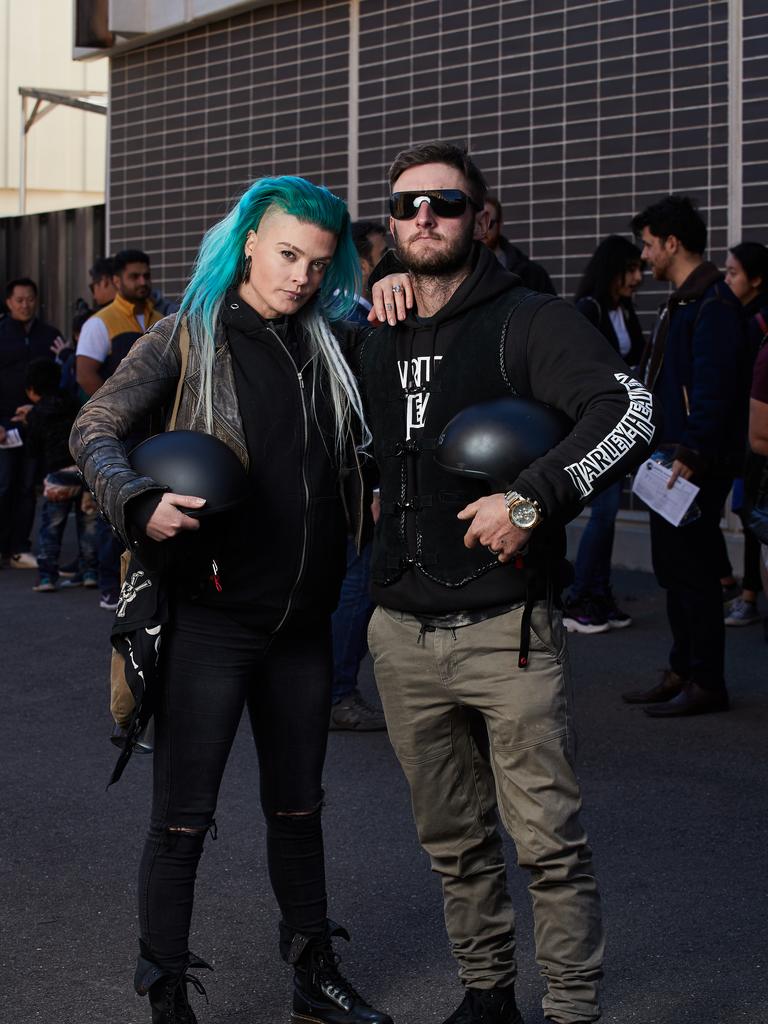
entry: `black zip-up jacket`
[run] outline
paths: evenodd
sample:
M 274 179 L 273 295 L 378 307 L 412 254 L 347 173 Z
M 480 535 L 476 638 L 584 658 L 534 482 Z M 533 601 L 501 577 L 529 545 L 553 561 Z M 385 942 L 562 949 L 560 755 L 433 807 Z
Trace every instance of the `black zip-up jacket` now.
M 556 590 L 563 579 L 564 525 L 593 495 L 639 464 L 651 448 L 661 413 L 646 389 L 631 377 L 623 360 L 609 348 L 604 337 L 566 301 L 533 296 L 534 314 L 522 320 L 512 319 L 504 339 L 502 328 L 507 294 L 519 285 L 519 279 L 504 271 L 490 251 L 477 245 L 471 274 L 437 315 L 421 320 L 416 309 L 395 328 L 384 326 L 364 336 L 361 355 L 362 379 L 374 440 L 374 453 L 382 473 L 382 506 L 407 507 L 405 527 L 398 533 L 382 517 L 377 528 L 373 562 L 373 599 L 385 606 L 414 613 L 439 614 L 485 608 L 526 599 L 526 583 L 513 563 L 503 564 L 479 549 L 474 574 L 459 567 L 465 556 L 455 555 L 468 524 L 456 525 L 456 511 L 446 492 L 460 490 L 460 478 L 445 479 L 422 512 L 418 502 L 403 506 L 418 494 L 420 465 L 434 478 L 432 452 L 424 451 L 398 474 L 388 469 L 396 460 L 384 446 L 399 438 L 405 447 L 409 425 L 418 427 L 407 388 L 424 384 L 427 365 L 431 367 L 428 391 L 436 385 L 446 401 L 447 380 L 457 380 L 455 364 L 448 373 L 449 360 L 467 363 L 466 382 L 475 381 L 474 349 L 483 366 L 490 365 L 485 397 L 518 393 L 559 409 L 574 422 L 574 428 L 562 442 L 519 474 L 513 489 L 539 502 L 546 520 L 532 534 L 531 547 L 541 551 L 550 585 Z M 479 397 L 466 391 L 449 397 L 472 405 Z M 433 424 L 422 431 L 438 436 L 445 424 Z M 429 556 L 437 557 L 437 570 L 426 563 Z M 400 570 L 384 571 L 399 559 Z M 429 426 L 429 405 L 424 422 Z
M 343 467 L 335 465 L 332 442 L 326 446 L 329 418 L 322 381 L 313 389 L 315 360 L 300 373 L 286 346 L 269 331 L 267 324 L 243 303 L 241 310 L 227 310 L 217 330 L 213 378 L 214 434 L 231 447 L 251 474 L 254 489 L 250 500 L 234 519 L 221 520 L 221 539 L 216 516 L 190 542 L 190 563 L 184 577 L 187 593 L 208 604 L 221 599 L 220 606 L 259 629 L 275 631 L 291 610 L 328 614 L 334 607 L 343 573 L 345 536 L 349 529 L 359 546 L 366 540 L 368 495 L 355 453 L 350 451 Z M 164 319 L 133 346 L 116 371 L 80 411 L 70 438 L 71 450 L 101 508 L 120 536 L 141 557 L 147 541 L 139 535 L 164 489 L 157 482 L 132 471 L 122 444 L 134 424 L 162 410 L 168 419 L 178 384 L 180 355 L 174 316 Z M 197 401 L 200 389 L 200 368 L 196 350 L 191 348 L 176 428 L 207 431 Z M 219 594 L 209 569 L 200 560 L 221 553 Z M 177 546 L 178 538 L 156 547 L 186 546 L 191 533 Z M 348 336 L 341 324 L 336 331 L 343 346 Z
M 220 314 L 232 356 L 237 394 L 249 455 L 248 475 L 252 491 L 246 501 L 215 524 L 215 533 L 207 539 L 203 530 L 200 538 L 217 562 L 219 589 L 208 579 L 197 598 L 199 604 L 226 609 L 237 621 L 271 630 L 279 626 L 286 610 L 314 616 L 330 615 L 335 608 L 345 570 L 346 522 L 339 487 L 339 467 L 335 458 L 333 416 L 317 372 L 317 361 L 309 355 L 307 341 L 296 328 L 295 318 L 265 321 L 234 292 L 229 292 Z
M 750 362 L 743 309 L 715 265 L 706 261 L 701 263 L 671 295 L 663 306 L 643 361 L 648 366 L 644 379 L 664 408 L 665 421 L 657 441 L 694 472 L 696 484 L 709 471 L 736 473 L 746 446 Z

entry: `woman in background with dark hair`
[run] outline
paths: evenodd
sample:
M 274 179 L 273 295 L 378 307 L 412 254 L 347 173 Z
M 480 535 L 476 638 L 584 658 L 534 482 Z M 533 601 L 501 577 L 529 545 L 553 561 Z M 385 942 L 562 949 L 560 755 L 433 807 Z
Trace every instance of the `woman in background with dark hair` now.
M 744 537 L 743 575 L 740 593 L 725 607 L 725 625 L 733 627 L 750 625 L 761 621 L 756 605 L 761 586 L 759 542 L 747 525 L 749 507 L 754 499 L 765 461 L 764 457 L 749 450 L 746 456 L 743 478 L 734 482 L 732 508 L 742 521 Z M 760 243 L 747 241 L 730 248 L 726 260 L 726 283 L 742 304 L 745 315 L 749 318 L 748 331 L 750 359 L 754 360 L 768 332 L 768 248 Z M 737 587 L 735 578 L 731 575 L 723 577 L 724 592 Z M 723 558 L 727 562 L 727 550 Z
M 759 311 L 768 306 L 768 248 L 761 243 L 748 241 L 739 244 L 729 249 L 725 265 L 725 279 L 732 292 L 741 301 L 745 315 L 750 319 L 749 339 L 753 344 L 753 357 L 762 342 L 763 331 L 751 321 Z
M 631 299 L 644 278 L 640 250 L 628 240 L 618 235 L 610 235 L 599 244 L 585 269 L 574 298 L 577 309 L 598 328 L 631 368 L 638 363 L 644 347 L 644 337 Z M 619 480 L 591 501 L 591 513 L 582 535 L 575 565 L 575 580 L 565 603 L 564 623 L 569 631 L 598 633 L 631 625 L 631 617 L 617 606 L 610 584 L 610 575 L 616 516 L 619 508 L 622 484 Z

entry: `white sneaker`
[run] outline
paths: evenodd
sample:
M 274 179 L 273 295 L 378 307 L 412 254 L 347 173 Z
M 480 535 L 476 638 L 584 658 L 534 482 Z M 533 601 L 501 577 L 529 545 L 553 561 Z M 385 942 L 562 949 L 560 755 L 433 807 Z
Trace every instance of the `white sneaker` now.
M 757 610 L 756 602 L 747 601 L 741 598 L 737 598 L 732 601 L 728 607 L 726 616 L 724 620 L 726 626 L 745 626 L 756 623 L 761 621 L 761 617 Z
M 10 555 L 10 567 L 18 569 L 37 569 L 38 565 L 37 560 L 31 552 L 25 552 Z
M 34 591 L 39 593 L 54 592 L 59 589 L 57 583 L 47 576 L 41 576 L 37 584 L 32 589 Z

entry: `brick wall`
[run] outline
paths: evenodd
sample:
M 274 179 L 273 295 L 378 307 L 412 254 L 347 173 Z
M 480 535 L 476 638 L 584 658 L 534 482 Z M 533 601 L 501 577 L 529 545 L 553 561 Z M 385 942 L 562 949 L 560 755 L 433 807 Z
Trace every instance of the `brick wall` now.
M 768 244 L 768 163 L 766 159 L 768 139 L 768 124 L 766 120 L 768 101 L 768 7 L 763 0 L 744 0 L 743 95 L 743 163 L 744 237 Z
M 727 243 L 728 181 L 728 4 L 723 0 L 602 0 L 598 3 L 573 0 L 360 0 L 358 162 L 359 216 L 385 216 L 385 168 L 398 148 L 435 136 L 467 141 L 504 205 L 508 237 L 546 264 L 564 295 L 571 295 L 585 260 L 601 237 L 612 231 L 624 231 L 633 212 L 668 191 L 688 192 L 699 200 L 711 227 L 711 257 L 722 263 Z M 170 295 L 181 290 L 202 233 L 256 175 L 279 172 L 301 173 L 347 195 L 349 135 L 349 9 L 346 0 L 302 0 L 262 8 L 113 58 L 110 215 L 111 248 L 130 243 L 143 244 L 154 256 L 158 279 Z M 768 15 L 761 0 L 744 0 L 744 236 L 768 241 L 768 176 L 765 169 Z M 647 282 L 638 301 L 647 318 L 666 289 Z
M 302 174 L 343 194 L 347 184 L 348 93 L 348 10 L 346 2 L 301 1 L 259 9 L 112 59 L 109 235 L 112 251 L 129 244 L 139 244 L 151 255 L 157 279 L 169 296 L 181 293 L 202 235 L 256 177 L 278 171 Z

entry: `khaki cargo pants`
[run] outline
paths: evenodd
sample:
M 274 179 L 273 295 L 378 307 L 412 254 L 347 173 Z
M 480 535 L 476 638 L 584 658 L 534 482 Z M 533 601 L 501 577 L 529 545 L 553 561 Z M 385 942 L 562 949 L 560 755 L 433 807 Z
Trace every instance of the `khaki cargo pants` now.
M 580 795 L 572 757 L 573 738 L 567 698 L 569 675 L 564 628 L 558 611 L 551 623 L 543 603 L 533 610 L 529 667 L 520 670 L 517 665 L 522 608 L 465 627 L 423 631 L 419 621 L 409 614 L 376 608 L 369 629 L 369 644 L 391 741 L 410 786 L 413 810 L 420 840 L 442 882 L 446 925 L 461 979 L 467 987 L 486 988 L 513 983 L 516 975 L 513 911 L 506 884 L 506 872 L 495 810 L 516 844 L 519 864 L 531 873 L 529 888 L 533 905 L 537 959 L 548 988 L 542 1004 L 547 1017 L 558 1024 L 596 1020 L 600 1016 L 598 987 L 602 972 L 603 940 L 599 897 L 586 835 L 579 821 Z M 483 713 L 490 742 L 490 765 L 471 738 L 467 710 L 473 708 Z

